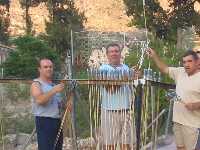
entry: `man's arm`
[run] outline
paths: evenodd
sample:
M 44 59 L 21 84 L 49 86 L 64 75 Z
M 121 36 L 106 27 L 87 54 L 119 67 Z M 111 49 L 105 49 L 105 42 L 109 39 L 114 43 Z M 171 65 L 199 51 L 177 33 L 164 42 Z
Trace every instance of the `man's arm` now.
M 162 73 L 168 74 L 168 65 L 163 62 L 160 58 L 155 51 L 150 48 L 150 49 L 147 50 L 147 52 L 148 56 L 152 58 L 156 65 Z
M 200 110 L 200 102 L 192 102 L 188 103 L 185 103 L 185 107 L 189 110 L 192 111 L 196 110 Z
M 57 85 L 52 88 L 49 92 L 43 93 L 40 87 L 40 84 L 37 82 L 33 82 L 31 86 L 31 91 L 30 91 L 32 96 L 33 96 L 37 104 L 42 105 L 44 105 L 48 103 L 51 98 L 51 97 L 57 93 L 61 92 L 64 88 L 64 84 L 62 83 Z

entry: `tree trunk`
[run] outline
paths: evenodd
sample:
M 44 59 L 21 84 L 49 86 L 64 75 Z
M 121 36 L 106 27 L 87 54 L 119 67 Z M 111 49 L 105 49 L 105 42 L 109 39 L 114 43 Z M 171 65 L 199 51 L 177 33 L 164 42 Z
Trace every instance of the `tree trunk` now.
M 183 29 L 179 28 L 177 30 L 177 44 L 176 45 L 177 49 L 182 49 L 183 48 L 182 45 L 182 41 L 183 39 L 182 34 L 182 30 Z

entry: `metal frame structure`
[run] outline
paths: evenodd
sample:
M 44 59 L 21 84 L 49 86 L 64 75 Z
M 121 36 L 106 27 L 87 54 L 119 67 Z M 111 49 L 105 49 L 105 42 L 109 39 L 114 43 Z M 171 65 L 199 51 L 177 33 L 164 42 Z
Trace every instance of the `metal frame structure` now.
M 65 61 L 66 65 L 67 75 L 65 79 L 56 79 L 53 81 L 58 82 L 62 82 L 72 87 L 68 94 L 73 95 L 76 95 L 77 91 L 76 90 L 76 85 L 120 85 L 125 84 L 137 87 L 138 92 L 137 99 L 136 119 L 137 125 L 136 123 L 137 135 L 137 150 L 138 150 L 145 146 L 146 145 L 142 145 L 142 141 L 141 137 L 143 136 L 142 134 L 146 135 L 146 131 L 145 130 L 143 134 L 142 132 L 142 119 L 143 119 L 142 115 L 144 115 L 143 110 L 143 104 L 145 104 L 145 102 L 143 102 L 145 94 L 144 88 L 146 85 L 152 87 L 152 88 L 147 90 L 153 91 L 151 89 L 156 86 L 161 88 L 168 89 L 174 89 L 176 85 L 164 83 L 154 80 L 151 78 L 149 78 L 149 74 L 145 74 L 143 79 L 133 80 L 106 80 L 100 79 L 102 80 L 96 79 L 74 79 L 73 76 L 74 75 L 72 67 L 74 63 L 74 58 L 75 54 L 74 51 L 77 47 L 74 47 L 74 40 L 75 42 L 74 36 L 72 30 L 71 33 L 71 50 L 66 52 L 68 52 L 67 57 Z M 75 117 L 76 113 L 76 109 L 75 104 L 76 106 L 77 101 L 74 96 L 72 96 L 72 108 L 71 116 L 73 140 L 73 146 L 74 150 L 78 150 L 77 140 L 76 129 L 76 121 Z M 133 44 L 137 45 L 136 46 L 140 45 L 144 45 L 144 47 L 148 47 L 148 44 L 145 44 L 145 41 L 139 40 L 137 38 L 133 37 L 129 41 L 127 38 L 125 32 L 122 37 L 123 37 L 123 45 L 130 46 Z M 24 79 L 16 78 L 18 79 L 10 78 L 0 78 L 0 83 L 20 83 L 31 84 L 33 80 Z M 145 125 L 146 130 L 150 128 L 150 127 L 154 128 L 154 125 L 160 117 L 166 111 L 162 110 L 156 117 L 155 112 L 151 112 L 155 115 L 153 115 L 151 123 L 149 125 Z M 80 37 L 83 38 L 87 38 L 91 40 L 91 41 L 95 39 L 94 35 L 93 34 L 90 38 L 88 34 L 88 37 Z M 30 141 L 31 137 L 25 142 L 24 149 Z M 140 67 L 141 67 L 144 58 L 142 56 L 141 58 Z M 155 98 L 154 96 L 152 99 L 153 104 L 151 105 L 156 105 L 153 101 Z M 105 39 L 104 38 L 106 44 L 110 38 Z M 151 139 L 154 140 L 153 145 L 155 145 L 156 139 Z M 32 136 L 33 136 L 35 131 L 34 129 L 31 135 Z M 140 55 L 143 55 L 145 49 L 143 49 L 143 53 Z M 67 109 L 64 114 L 68 113 Z M 65 119 L 65 114 L 63 119 L 64 121 Z M 60 127 L 62 128 L 64 124 Z M 153 95 L 154 91 L 153 93 L 150 95 Z M 92 47 L 95 48 L 97 47 Z M 151 146 L 154 147 L 156 146 Z

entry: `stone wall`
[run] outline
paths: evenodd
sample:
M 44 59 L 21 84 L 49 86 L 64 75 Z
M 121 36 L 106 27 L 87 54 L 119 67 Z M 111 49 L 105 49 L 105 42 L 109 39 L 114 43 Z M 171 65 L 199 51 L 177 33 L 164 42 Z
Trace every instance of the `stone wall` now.
M 9 52 L 13 50 L 13 48 L 0 44 L 0 63 L 1 65 L 3 61 L 4 62 L 8 56 Z

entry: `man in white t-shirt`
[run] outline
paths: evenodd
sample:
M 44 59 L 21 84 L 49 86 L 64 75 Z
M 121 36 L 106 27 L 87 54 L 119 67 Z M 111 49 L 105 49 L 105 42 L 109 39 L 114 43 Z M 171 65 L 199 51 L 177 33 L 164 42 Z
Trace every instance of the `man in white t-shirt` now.
M 199 150 L 200 148 L 200 138 L 199 134 L 200 122 L 200 73 L 198 67 L 198 58 L 197 54 L 193 51 L 188 51 L 183 55 L 182 59 L 183 67 L 168 67 L 159 57 L 154 50 L 150 49 L 148 49 L 147 53 L 153 60 L 162 73 L 168 74 L 171 78 L 175 80 L 176 86 L 176 91 L 177 95 L 181 98 L 181 101 L 175 101 L 174 104 L 173 113 L 174 131 L 177 150 Z
M 196 52 L 199 58 L 199 65 L 198 66 L 200 71 L 200 50 L 199 50 L 197 51 Z

